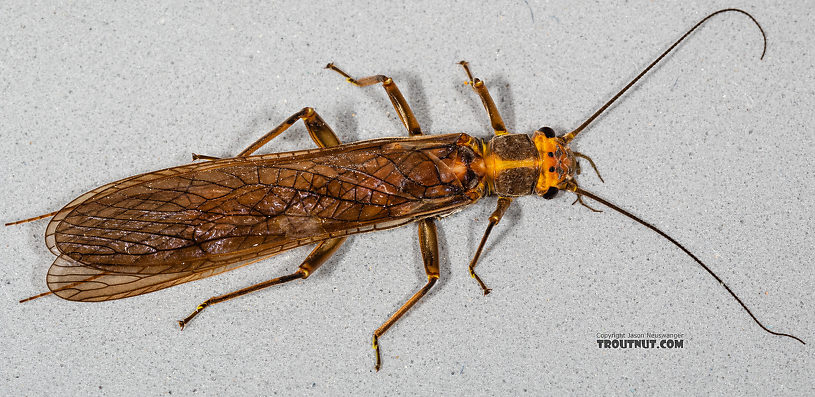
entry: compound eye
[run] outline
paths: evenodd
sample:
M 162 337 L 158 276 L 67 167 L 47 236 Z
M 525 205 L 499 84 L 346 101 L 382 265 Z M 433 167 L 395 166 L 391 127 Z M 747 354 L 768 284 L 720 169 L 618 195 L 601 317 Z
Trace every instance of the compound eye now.
M 546 126 L 538 129 L 538 131 L 542 132 L 547 138 L 554 138 L 555 136 L 555 131 L 550 127 Z
M 553 199 L 557 194 L 559 190 L 558 188 L 554 187 L 549 187 L 547 191 L 542 197 L 545 199 Z

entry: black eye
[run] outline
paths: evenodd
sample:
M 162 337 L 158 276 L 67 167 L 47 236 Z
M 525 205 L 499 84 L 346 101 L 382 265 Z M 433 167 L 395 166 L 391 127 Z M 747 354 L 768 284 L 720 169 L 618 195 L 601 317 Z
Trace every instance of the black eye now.
M 555 131 L 551 128 L 547 126 L 543 127 L 540 127 L 538 131 L 542 132 L 547 138 L 551 138 L 555 137 Z
M 558 188 L 554 187 L 549 187 L 549 188 L 546 193 L 542 196 L 545 199 L 553 199 L 557 194 L 559 190 Z
M 549 170 L 549 172 L 554 172 L 555 170 L 555 168 L 554 167 L 550 167 Z
M 551 152 L 549 152 L 547 153 L 549 157 L 554 157 L 554 154 Z

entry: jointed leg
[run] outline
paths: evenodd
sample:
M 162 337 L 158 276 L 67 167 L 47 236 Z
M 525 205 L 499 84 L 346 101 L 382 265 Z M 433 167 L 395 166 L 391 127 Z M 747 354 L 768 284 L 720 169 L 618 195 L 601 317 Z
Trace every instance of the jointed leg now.
M 233 292 L 208 299 L 201 304 L 188 316 L 183 320 L 178 321 L 179 325 L 182 329 L 196 316 L 207 307 L 222 302 L 256 291 L 275 285 L 298 279 L 305 279 L 324 263 L 339 247 L 345 241 L 346 237 L 324 240 L 317 245 L 294 273 L 262 282 Z
M 362 87 L 380 83 L 386 91 L 401 121 L 407 130 L 410 136 L 422 135 L 421 129 L 411 109 L 395 83 L 391 78 L 383 75 L 376 75 L 355 79 L 337 67 L 331 62 L 325 67 L 334 71 L 345 77 L 347 81 L 357 86 Z
M 418 224 L 419 241 L 428 282 L 418 291 L 379 327 L 373 334 L 372 343 L 376 357 L 375 370 L 379 370 L 381 366 L 381 356 L 379 346 L 379 338 L 392 326 L 429 291 L 439 278 L 439 258 L 436 226 L 432 219 L 422 219 Z M 331 63 L 325 67 L 334 71 L 345 77 L 348 82 L 361 87 L 381 83 L 410 136 L 423 135 L 417 120 L 405 99 L 392 79 L 383 75 L 376 75 L 355 79 Z
M 285 120 L 277 127 L 273 129 L 252 144 L 235 157 L 249 156 L 274 138 L 281 134 L 299 120 L 302 119 L 313 141 L 320 147 L 326 147 L 339 145 L 339 140 L 331 129 L 317 113 L 313 108 L 305 107 Z
M 462 61 L 458 63 L 464 68 L 469 80 L 468 83 L 472 86 L 473 90 L 478 94 L 487 112 L 496 135 L 502 135 L 507 134 L 507 130 L 501 116 L 483 81 L 473 77 L 473 76 L 466 61 Z
M 219 157 L 212 156 L 206 155 L 201 155 L 194 153 L 192 153 L 192 159 L 193 161 L 202 160 L 210 161 L 222 159 Z
M 270 141 L 281 134 L 298 121 L 302 119 L 313 141 L 321 148 L 339 145 L 340 141 L 335 134 L 313 108 L 305 107 L 285 120 L 279 125 L 264 135 L 235 157 L 240 157 L 249 156 Z M 219 157 L 200 155 L 193 153 L 193 161 L 198 160 L 216 160 L 220 159 Z
M 373 333 L 373 346 L 376 356 L 376 363 L 375 368 L 378 372 L 381 366 L 381 360 L 378 339 L 393 325 L 417 302 L 429 291 L 439 278 L 439 261 L 436 226 L 432 219 L 425 219 L 419 222 L 419 240 L 425 268 L 428 280 L 426 284 L 417 292 L 404 304 L 384 323 Z
M 305 279 L 324 263 L 339 247 L 345 241 L 347 237 L 340 237 L 322 241 L 317 245 L 294 273 L 263 282 L 226 294 L 209 299 L 199 305 L 193 313 L 183 320 L 178 322 L 182 330 L 186 324 L 206 307 L 246 294 L 275 285 L 298 279 Z M 306 107 L 288 118 L 280 125 L 266 134 L 240 153 L 237 157 L 248 156 L 293 125 L 296 121 L 302 119 L 313 141 L 320 147 L 327 147 L 339 145 L 340 141 L 330 128 L 312 108 Z M 199 158 L 216 159 L 209 156 L 198 156 Z
M 512 201 L 512 198 L 508 197 L 499 197 L 496 210 L 491 215 L 489 219 L 489 223 L 475 254 L 469 266 L 469 269 L 471 277 L 475 278 L 484 291 L 484 295 L 488 295 L 491 291 L 474 271 L 474 269 L 482 252 L 484 246 L 491 231 L 495 225 L 499 223 Z

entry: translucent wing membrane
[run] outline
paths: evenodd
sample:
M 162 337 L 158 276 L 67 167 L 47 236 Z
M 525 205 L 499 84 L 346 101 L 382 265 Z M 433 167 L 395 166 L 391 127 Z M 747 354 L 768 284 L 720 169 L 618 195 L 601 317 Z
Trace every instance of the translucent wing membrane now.
M 431 216 L 447 214 L 477 199 L 467 193 L 478 186 L 478 177 L 456 169 L 462 158 L 472 157 L 468 147 L 457 145 L 461 134 L 414 139 L 383 139 L 329 148 L 214 161 L 177 167 L 132 177 L 97 188 L 81 196 L 56 214 L 47 227 L 46 240 L 50 249 L 58 255 L 48 274 L 48 287 L 59 296 L 71 300 L 92 301 L 115 299 L 138 295 L 231 270 L 292 248 L 335 237 L 394 227 Z

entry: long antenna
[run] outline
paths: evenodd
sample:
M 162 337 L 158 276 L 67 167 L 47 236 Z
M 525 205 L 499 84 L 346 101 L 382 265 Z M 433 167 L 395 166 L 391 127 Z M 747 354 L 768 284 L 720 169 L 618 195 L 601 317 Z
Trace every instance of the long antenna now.
M 747 12 L 740 9 L 730 8 L 714 12 L 704 18 L 691 28 L 672 45 L 638 75 L 613 97 L 591 116 L 573 131 L 563 136 L 567 144 L 572 140 L 584 129 L 609 107 L 632 86 L 658 63 L 678 45 L 701 25 L 709 19 L 718 14 L 728 12 L 738 12 L 743 14 L 750 18 L 756 25 L 759 29 L 762 35 L 764 42 L 762 53 L 760 59 L 763 59 L 766 51 L 766 36 L 762 27 L 752 15 Z
M 715 278 L 718 283 L 724 287 L 727 291 L 743 308 L 761 328 L 770 334 L 792 338 L 803 344 L 807 344 L 804 341 L 797 337 L 789 334 L 776 332 L 770 330 L 762 324 L 735 293 L 730 288 L 724 281 L 720 278 L 704 263 L 680 243 L 656 227 L 625 210 L 599 197 L 594 194 L 575 186 L 574 191 L 578 196 L 585 196 L 597 201 L 652 230 L 672 243 L 679 248 L 694 260 L 712 276 Z

